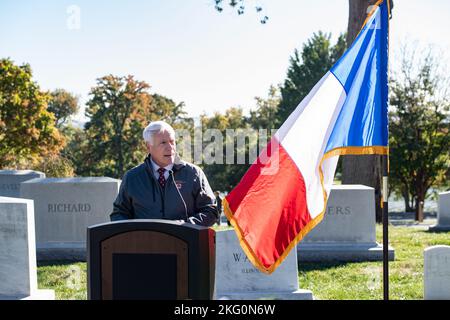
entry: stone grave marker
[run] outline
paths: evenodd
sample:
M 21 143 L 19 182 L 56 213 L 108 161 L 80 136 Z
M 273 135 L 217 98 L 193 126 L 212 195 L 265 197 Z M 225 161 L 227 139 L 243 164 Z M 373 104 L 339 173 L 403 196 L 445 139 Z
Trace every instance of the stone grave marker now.
M 35 300 L 54 300 L 55 296 L 53 290 L 39 290 L 37 286 L 37 276 L 36 257 L 35 234 L 34 220 L 33 201 L 31 200 L 7 197 L 0 197 L 0 300 L 30 299 Z

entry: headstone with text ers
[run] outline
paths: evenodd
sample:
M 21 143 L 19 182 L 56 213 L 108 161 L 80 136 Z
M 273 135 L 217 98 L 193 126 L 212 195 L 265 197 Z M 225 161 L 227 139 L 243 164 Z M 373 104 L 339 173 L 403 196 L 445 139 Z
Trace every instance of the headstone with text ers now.
M 432 231 L 450 231 L 450 191 L 446 191 L 448 192 L 439 193 L 438 206 L 438 218 L 437 225 L 432 226 L 429 230 Z
M 120 184 L 120 180 L 104 177 L 82 177 L 78 178 L 57 178 L 35 179 L 24 182 L 21 186 L 21 197 L 34 200 L 35 211 L 37 256 L 38 260 L 66 259 L 81 260 L 86 260 L 86 232 L 88 226 L 101 223 L 109 222 L 109 216 L 113 208 L 113 203 L 116 198 Z
M 20 186 L 22 182 L 32 179 L 37 178 L 45 178 L 45 174 L 41 172 L 37 171 L 27 170 L 0 170 L 0 196 L 9 197 L 20 198 Z
M 257 299 L 274 299 L 297 300 L 312 300 L 313 296 L 311 291 L 299 289 L 298 278 L 297 258 L 295 249 L 293 249 L 284 261 L 272 274 L 268 275 L 264 274 L 254 267 L 245 254 L 240 245 L 236 234 L 234 230 L 216 231 L 216 265 L 215 288 L 215 299 L 229 299 L 233 300 L 248 299 L 252 300 Z
M 424 249 L 424 299 L 429 300 L 450 300 L 450 246 L 439 245 Z
M 55 300 L 54 290 L 39 290 L 37 286 L 37 274 L 35 244 L 35 237 L 33 201 L 31 200 L 7 197 L 0 197 L 0 300 L 30 299 L 41 300 Z
M 304 239 L 297 245 L 298 254 L 298 258 L 300 262 L 311 261 L 319 262 L 322 261 L 375 261 L 383 259 L 383 245 L 376 243 L 375 199 L 374 189 L 363 185 L 336 185 L 332 187 L 328 201 L 326 211 L 322 221 L 306 235 Z M 394 249 L 389 245 L 389 260 L 394 260 Z

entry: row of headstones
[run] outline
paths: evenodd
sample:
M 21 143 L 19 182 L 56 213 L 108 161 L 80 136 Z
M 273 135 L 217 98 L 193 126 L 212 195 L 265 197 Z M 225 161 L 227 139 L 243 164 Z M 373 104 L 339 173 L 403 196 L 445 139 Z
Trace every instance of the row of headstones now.
M 28 170 L 0 170 L 0 300 L 13 299 L 53 300 L 55 296 L 54 290 L 38 290 L 37 281 L 37 260 L 61 259 L 80 260 L 85 260 L 86 252 L 86 230 L 87 226 L 108 221 L 109 214 L 112 208 L 112 204 L 118 192 L 120 180 L 108 178 L 45 178 L 44 173 Z
M 0 196 L 17 197 L 34 200 L 36 232 L 37 260 L 74 259 L 85 260 L 86 250 L 86 228 L 91 225 L 108 222 L 113 202 L 117 195 L 121 180 L 101 177 L 79 178 L 45 178 L 43 173 L 31 171 L 8 171 L 2 170 L 0 174 Z M 333 186 L 323 221 L 308 234 L 298 246 L 298 257 L 300 261 L 324 261 L 331 260 L 354 261 L 367 261 L 382 260 L 382 246 L 376 242 L 376 230 L 374 200 L 374 189 L 359 185 Z M 389 247 L 389 259 L 394 260 L 394 249 Z
M 104 177 L 54 178 L 45 178 L 45 174 L 35 171 L 23 170 L 19 171 L 11 170 L 0 170 L 0 196 L 30 199 L 34 201 L 36 243 L 37 255 L 37 260 L 55 260 L 59 259 L 86 260 L 86 228 L 91 225 L 108 222 L 120 185 L 120 180 Z
M 430 227 L 428 231 L 450 231 L 450 191 L 446 191 L 448 192 L 439 193 L 438 204 L 438 220 L 436 225 Z
M 42 173 L 26 171 L 0 171 L 0 190 L 14 191 L 24 198 L 33 199 L 36 213 L 31 215 L 36 219 L 36 234 L 38 258 L 44 259 L 85 258 L 85 250 L 86 226 L 106 222 L 121 181 L 109 178 L 55 178 L 45 179 Z M 298 245 L 298 258 L 302 261 L 347 260 L 382 260 L 382 247 L 375 242 L 375 225 L 373 208 L 374 192 L 372 188 L 361 186 L 335 186 L 332 190 L 324 220 Z M 264 291 L 280 298 L 307 299 L 312 298 L 312 294 L 298 289 L 297 272 L 297 256 L 287 259 L 277 271 L 285 278 L 291 278 L 295 280 L 288 284 L 280 279 L 276 279 L 265 276 L 254 282 L 249 275 L 259 273 L 250 264 L 240 270 L 251 286 L 257 283 L 267 283 L 269 287 L 275 283 L 281 286 Z M 218 296 L 225 292 L 228 297 L 233 290 L 226 286 L 236 282 L 238 289 L 244 281 L 233 282 L 228 279 L 240 279 L 234 275 L 235 269 L 226 269 L 229 265 L 246 259 L 245 255 L 239 251 L 239 246 L 230 246 L 231 249 L 219 248 L 220 243 L 233 243 L 230 239 L 223 242 L 218 234 L 216 285 Z M 17 223 L 5 217 L 5 225 Z M 221 253 L 232 250 L 233 254 L 225 256 Z M 390 258 L 394 259 L 394 250 L 390 248 Z M 8 227 L 2 236 L 8 237 Z M 257 296 L 262 293 L 254 288 Z M 229 238 L 237 240 L 232 233 Z M 0 225 L 4 223 L 0 219 Z
M 313 299 L 312 291 L 299 289 L 297 276 L 297 253 L 294 249 L 288 256 L 282 265 L 271 275 L 264 275 L 252 265 L 242 250 L 235 235 L 233 230 L 217 231 L 217 251 L 215 299 L 286 299 L 309 300 Z M 34 236 L 34 213 L 32 200 L 0 197 L 0 237 L 1 241 L 0 254 L 0 299 L 54 299 L 54 290 L 37 290 L 35 245 Z M 450 246 L 435 246 L 425 250 L 424 255 L 425 259 L 424 266 L 424 291 L 425 299 L 450 299 Z

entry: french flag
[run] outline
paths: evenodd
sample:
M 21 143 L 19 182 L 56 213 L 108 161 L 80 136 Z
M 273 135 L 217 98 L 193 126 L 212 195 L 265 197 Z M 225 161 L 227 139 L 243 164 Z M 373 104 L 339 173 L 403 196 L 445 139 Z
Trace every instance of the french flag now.
M 352 45 L 332 68 L 314 87 L 280 128 L 234 189 L 224 199 L 224 210 L 227 217 L 234 227 L 242 247 L 250 260 L 258 269 L 265 273 L 272 273 L 301 239 L 323 219 L 339 155 L 354 154 L 388 154 L 388 41 L 389 1 L 380 0 L 373 7 L 362 29 Z

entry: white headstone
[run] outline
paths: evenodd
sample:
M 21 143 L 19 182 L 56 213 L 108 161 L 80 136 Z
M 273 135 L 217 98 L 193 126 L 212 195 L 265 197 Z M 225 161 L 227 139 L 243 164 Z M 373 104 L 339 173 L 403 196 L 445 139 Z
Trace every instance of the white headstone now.
M 299 289 L 296 249 L 293 249 L 281 265 L 270 275 L 264 274 L 254 267 L 245 254 L 238 241 L 237 236 L 234 230 L 216 231 L 216 262 L 215 295 L 216 299 L 231 299 L 235 300 L 242 299 L 268 299 L 313 300 L 312 291 Z
M 431 232 L 432 231 L 450 231 L 450 191 L 446 191 L 448 192 L 439 193 L 438 208 L 438 220 L 437 225 L 430 227 Z
M 7 299 L 43 299 L 54 300 L 54 290 L 38 290 L 37 285 L 37 276 L 35 244 L 33 200 L 3 197 L 0 197 L 0 300 Z
M 0 170 L 0 196 L 9 197 L 20 198 L 20 184 L 25 181 L 36 178 L 45 178 L 45 174 L 41 172 L 37 171 L 27 170 Z
M 327 209 L 322 221 L 313 229 L 304 238 L 297 246 L 298 251 L 299 261 L 363 261 L 367 260 L 371 261 L 382 260 L 383 257 L 382 246 L 376 242 L 375 196 L 373 188 L 361 185 L 334 185 L 331 190 L 327 205 Z M 389 259 L 394 260 L 394 251 L 392 247 L 389 247 Z
M 110 221 L 109 215 L 112 211 L 114 201 L 117 195 L 121 180 L 103 177 L 92 177 L 88 178 L 57 178 L 35 179 L 24 182 L 21 186 L 21 194 L 23 198 L 33 199 L 35 207 L 36 233 L 38 260 L 59 259 L 77 259 L 84 260 L 86 253 L 86 232 L 88 226 Z
M 427 248 L 424 251 L 424 298 L 427 300 L 450 300 L 450 246 L 439 245 Z

